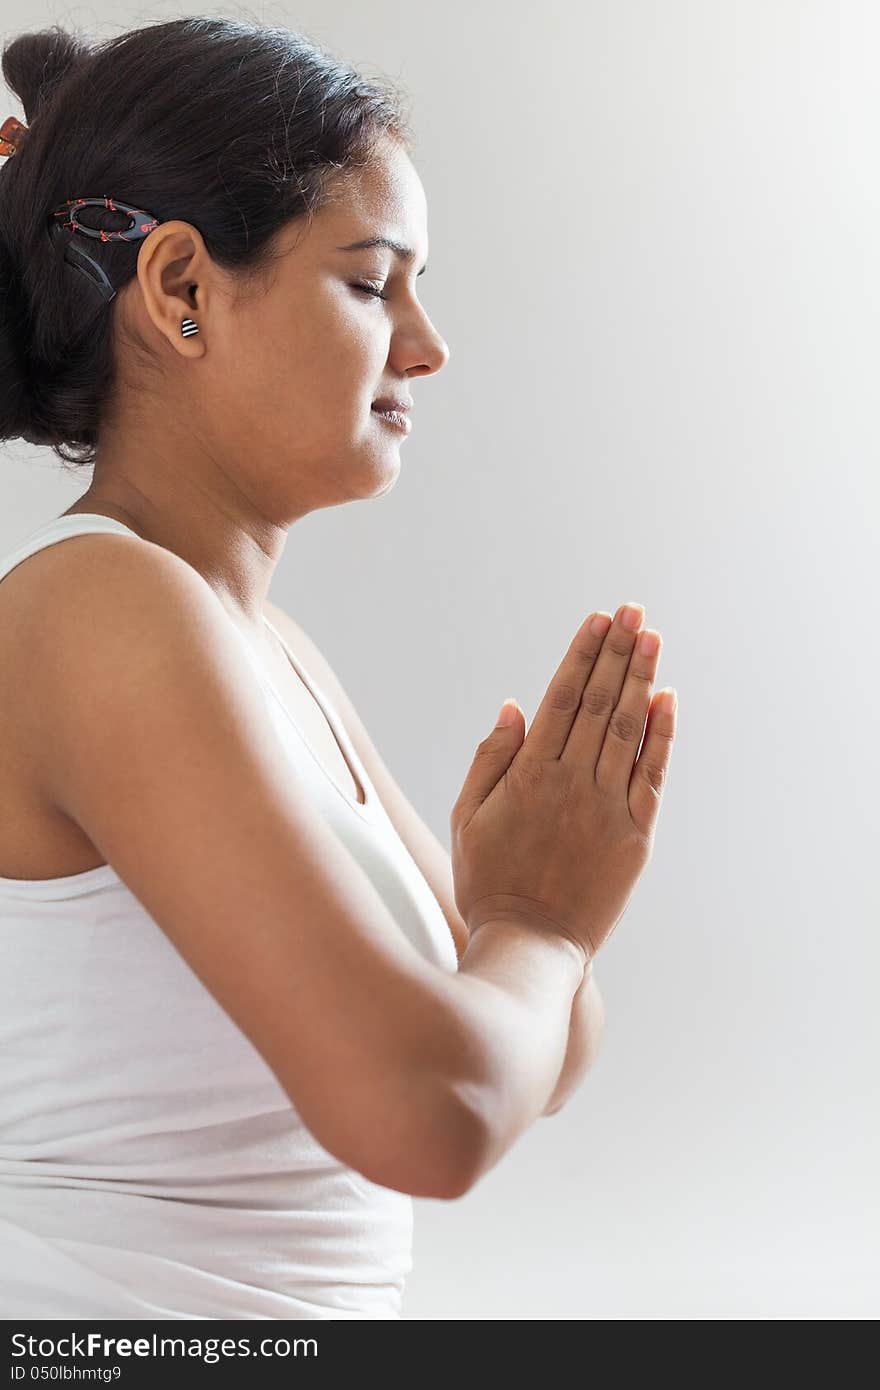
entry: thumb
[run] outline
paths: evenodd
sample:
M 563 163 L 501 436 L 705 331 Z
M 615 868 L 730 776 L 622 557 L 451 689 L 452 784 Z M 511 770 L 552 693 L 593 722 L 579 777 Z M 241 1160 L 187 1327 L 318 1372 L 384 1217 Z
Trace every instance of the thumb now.
M 509 698 L 503 703 L 494 729 L 479 745 L 457 803 L 468 818 L 482 805 L 510 765 L 522 744 L 525 727 L 525 718 L 515 699 Z
M 509 696 L 501 706 L 493 734 L 502 731 L 506 732 L 519 724 L 520 717 L 522 713 L 515 698 Z M 511 741 L 508 733 L 507 743 Z M 520 732 L 519 727 L 516 732 Z

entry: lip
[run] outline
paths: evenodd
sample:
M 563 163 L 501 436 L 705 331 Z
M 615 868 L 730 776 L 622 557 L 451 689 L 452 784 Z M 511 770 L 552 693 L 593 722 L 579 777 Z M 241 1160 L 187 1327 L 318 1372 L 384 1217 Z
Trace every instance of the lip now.
M 379 403 L 371 407 L 372 412 L 381 420 L 391 426 L 408 434 L 412 428 L 412 423 L 406 409 L 390 409 Z

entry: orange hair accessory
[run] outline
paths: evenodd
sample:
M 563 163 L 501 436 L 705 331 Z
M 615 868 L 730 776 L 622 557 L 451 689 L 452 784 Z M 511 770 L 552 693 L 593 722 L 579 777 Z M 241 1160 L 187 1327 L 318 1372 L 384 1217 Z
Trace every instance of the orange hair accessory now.
M 6 156 L 15 154 L 22 135 L 29 129 L 15 115 L 9 115 L 4 121 L 0 129 L 0 155 Z

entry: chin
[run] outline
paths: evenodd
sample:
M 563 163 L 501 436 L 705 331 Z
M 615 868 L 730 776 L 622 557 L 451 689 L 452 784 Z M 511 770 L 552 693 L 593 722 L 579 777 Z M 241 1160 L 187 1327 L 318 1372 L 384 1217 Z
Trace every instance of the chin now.
M 369 463 L 369 475 L 368 487 L 370 496 L 381 496 L 390 490 L 399 478 L 402 464 L 399 448 L 393 445 L 377 453 L 372 451 Z
M 399 474 L 395 474 L 386 481 L 384 485 L 380 487 L 372 494 L 373 498 L 382 497 L 391 491 L 397 482 Z
M 400 464 L 391 470 L 387 467 L 382 470 L 381 474 L 376 477 L 374 485 L 369 495 L 372 497 L 379 497 L 384 495 L 393 489 L 399 478 L 400 474 Z

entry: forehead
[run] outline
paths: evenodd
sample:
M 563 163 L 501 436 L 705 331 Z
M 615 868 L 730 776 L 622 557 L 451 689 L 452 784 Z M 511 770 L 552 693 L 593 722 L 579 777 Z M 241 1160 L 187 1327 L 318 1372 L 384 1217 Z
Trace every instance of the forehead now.
M 334 179 L 329 190 L 329 201 L 315 218 L 314 231 L 324 245 L 334 246 L 376 234 L 385 234 L 415 247 L 420 254 L 425 250 L 427 241 L 427 205 L 422 183 L 407 153 L 395 141 L 385 140 L 363 168 L 345 170 Z

